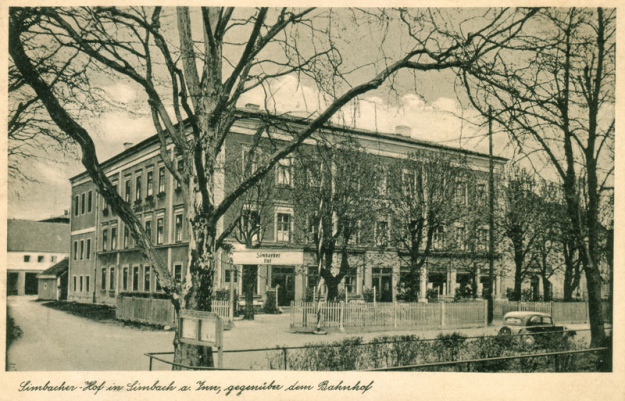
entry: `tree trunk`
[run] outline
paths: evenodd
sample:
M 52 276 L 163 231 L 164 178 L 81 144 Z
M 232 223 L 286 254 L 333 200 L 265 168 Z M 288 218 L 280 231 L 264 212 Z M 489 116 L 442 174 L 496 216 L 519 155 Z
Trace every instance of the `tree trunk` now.
M 254 320 L 254 307 L 253 303 L 254 293 L 254 283 L 257 277 L 257 273 L 258 265 L 244 265 L 243 268 L 243 275 L 242 282 L 245 295 L 245 310 L 244 314 L 243 319 L 248 320 Z

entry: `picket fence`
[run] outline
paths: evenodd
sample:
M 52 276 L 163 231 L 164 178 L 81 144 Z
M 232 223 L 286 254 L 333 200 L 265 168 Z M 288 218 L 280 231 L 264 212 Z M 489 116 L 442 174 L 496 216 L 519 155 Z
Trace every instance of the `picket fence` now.
M 325 302 L 321 304 L 321 326 L 327 328 L 333 327 L 344 328 L 373 327 L 396 327 L 417 326 L 424 329 L 469 327 L 484 326 L 486 322 L 486 302 L 454 303 L 361 303 Z M 310 302 L 291 302 L 291 328 L 316 327 L 317 323 L 317 304 Z
M 117 300 L 116 311 L 116 319 L 119 320 L 174 327 L 176 321 L 174 308 L 170 301 L 166 299 L 161 299 L 126 296 L 119 296 Z M 229 301 L 213 301 L 212 303 L 212 311 L 216 313 L 222 318 L 228 318 L 229 314 Z
M 325 328 L 392 327 L 417 327 L 422 330 L 445 328 L 454 328 L 484 326 L 487 324 L 487 307 L 485 302 L 481 301 L 474 302 L 424 303 L 340 303 L 325 302 L 321 304 L 321 326 Z M 500 321 L 507 312 L 514 311 L 533 311 L 551 314 L 556 324 L 577 324 L 588 323 L 588 304 L 584 302 L 521 302 L 495 301 L 493 313 L 495 321 Z M 293 302 L 291 308 L 291 328 L 311 328 L 317 326 L 317 304 L 310 302 Z M 605 322 L 611 322 L 611 312 L 608 303 L 603 304 L 603 314 Z

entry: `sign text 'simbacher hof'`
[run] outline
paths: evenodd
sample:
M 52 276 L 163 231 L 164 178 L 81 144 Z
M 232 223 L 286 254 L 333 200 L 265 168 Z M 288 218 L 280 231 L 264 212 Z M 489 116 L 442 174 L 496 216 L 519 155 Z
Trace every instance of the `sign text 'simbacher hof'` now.
M 299 265 L 303 264 L 303 251 L 293 250 L 256 249 L 250 249 L 248 250 L 237 250 L 233 252 L 232 261 L 234 264 L 243 265 Z

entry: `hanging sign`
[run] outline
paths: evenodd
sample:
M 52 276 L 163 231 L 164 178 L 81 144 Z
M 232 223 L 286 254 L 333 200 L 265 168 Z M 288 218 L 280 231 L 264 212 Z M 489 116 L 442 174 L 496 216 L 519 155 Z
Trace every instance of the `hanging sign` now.
M 269 249 L 246 249 L 244 250 L 234 250 L 232 257 L 232 263 L 239 265 L 303 265 L 303 250 L 291 250 Z

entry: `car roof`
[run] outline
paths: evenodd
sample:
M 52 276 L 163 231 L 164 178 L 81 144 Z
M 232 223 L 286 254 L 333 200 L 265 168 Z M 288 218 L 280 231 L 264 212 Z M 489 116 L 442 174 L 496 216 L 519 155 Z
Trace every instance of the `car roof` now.
M 541 312 L 529 311 L 511 311 L 513 312 L 509 312 L 504 315 L 504 319 L 509 317 L 513 317 L 522 318 L 530 316 L 539 316 L 550 317 L 550 314 Z

